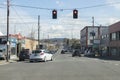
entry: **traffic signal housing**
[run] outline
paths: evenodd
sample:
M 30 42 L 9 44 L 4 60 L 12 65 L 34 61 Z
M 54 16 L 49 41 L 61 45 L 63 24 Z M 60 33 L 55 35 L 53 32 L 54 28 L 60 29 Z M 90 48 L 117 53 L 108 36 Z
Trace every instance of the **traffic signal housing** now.
M 73 18 L 76 19 L 78 18 L 78 10 L 74 9 L 73 12 Z
M 57 19 L 57 10 L 53 10 L 52 13 L 52 17 L 53 19 Z

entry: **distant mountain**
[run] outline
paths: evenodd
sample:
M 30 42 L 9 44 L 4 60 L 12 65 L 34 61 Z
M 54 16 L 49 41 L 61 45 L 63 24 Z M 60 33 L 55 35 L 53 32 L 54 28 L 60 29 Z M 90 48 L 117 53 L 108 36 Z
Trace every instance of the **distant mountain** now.
M 65 38 L 53 38 L 49 39 L 49 41 L 56 42 L 63 42 Z
M 63 40 L 67 38 L 51 38 L 49 39 L 43 39 L 40 41 L 45 41 L 54 42 L 58 42 L 59 43 L 65 41 Z

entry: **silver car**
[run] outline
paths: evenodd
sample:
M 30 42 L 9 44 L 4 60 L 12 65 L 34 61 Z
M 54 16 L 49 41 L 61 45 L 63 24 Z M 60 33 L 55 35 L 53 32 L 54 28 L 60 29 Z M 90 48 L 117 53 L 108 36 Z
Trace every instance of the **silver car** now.
M 29 62 L 38 61 L 44 61 L 45 62 L 49 60 L 52 61 L 53 60 L 53 56 L 50 52 L 49 54 L 49 51 L 45 50 L 36 50 L 32 51 L 32 55 L 31 53 L 29 60 L 31 61 Z

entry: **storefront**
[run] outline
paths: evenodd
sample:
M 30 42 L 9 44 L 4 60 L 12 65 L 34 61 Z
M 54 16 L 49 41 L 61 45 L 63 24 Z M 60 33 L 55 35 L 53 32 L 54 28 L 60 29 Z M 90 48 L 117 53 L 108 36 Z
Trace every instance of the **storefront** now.
M 10 36 L 8 40 L 9 40 L 10 45 L 9 46 L 9 50 L 11 55 L 16 55 L 17 48 L 16 50 L 17 44 L 17 39 L 14 37 Z M 7 51 L 7 44 L 6 46 L 7 42 L 7 36 L 0 36 L 0 49 L 5 49 L 3 50 Z

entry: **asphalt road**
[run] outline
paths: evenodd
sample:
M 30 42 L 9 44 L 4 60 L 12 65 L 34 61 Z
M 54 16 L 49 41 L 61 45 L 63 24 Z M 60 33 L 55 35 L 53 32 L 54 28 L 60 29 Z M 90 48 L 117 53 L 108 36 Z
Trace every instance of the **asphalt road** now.
M 120 61 L 105 60 L 101 60 L 96 58 L 78 57 L 71 57 L 71 54 L 55 54 L 54 57 L 54 61 L 46 62 L 29 63 L 28 61 L 21 62 L 17 62 L 4 65 L 0 65 L 0 80 L 120 80 Z

